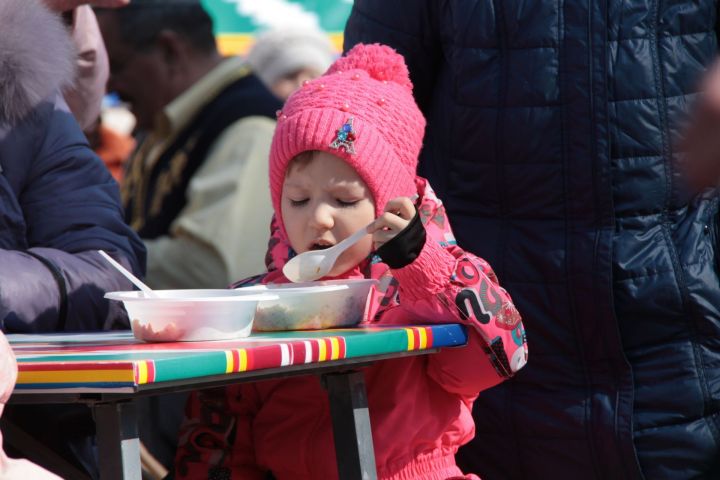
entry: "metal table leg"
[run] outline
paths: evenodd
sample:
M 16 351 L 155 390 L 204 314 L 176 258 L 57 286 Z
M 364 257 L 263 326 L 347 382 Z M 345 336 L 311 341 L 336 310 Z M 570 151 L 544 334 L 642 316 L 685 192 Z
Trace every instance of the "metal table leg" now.
M 117 479 L 130 480 L 141 480 L 140 449 L 135 405 L 129 401 L 108 403 L 98 403 L 93 406 L 96 424 L 100 473 L 101 480 L 113 480 Z
M 334 440 L 339 477 L 344 480 L 375 480 L 377 476 L 366 392 L 363 373 L 356 371 L 346 372 L 322 375 L 323 382 L 328 391 L 330 410 L 333 426 Z

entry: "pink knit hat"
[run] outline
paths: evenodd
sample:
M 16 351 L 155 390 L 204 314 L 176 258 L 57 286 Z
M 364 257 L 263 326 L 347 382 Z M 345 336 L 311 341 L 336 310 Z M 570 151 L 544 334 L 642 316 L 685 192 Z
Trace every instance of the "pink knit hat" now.
M 377 44 L 368 45 L 358 44 L 332 65 L 324 75 L 306 83 L 288 99 L 278 117 L 270 153 L 269 175 L 272 201 L 280 226 L 284 229 L 280 213 L 280 201 L 286 170 L 290 161 L 301 152 L 317 150 L 327 152 L 343 159 L 355 169 L 372 191 L 378 216 L 382 212 L 388 200 L 400 196 L 411 196 L 417 193 L 414 180 L 425 127 L 425 119 L 414 101 L 409 73 L 402 56 L 389 47 Z

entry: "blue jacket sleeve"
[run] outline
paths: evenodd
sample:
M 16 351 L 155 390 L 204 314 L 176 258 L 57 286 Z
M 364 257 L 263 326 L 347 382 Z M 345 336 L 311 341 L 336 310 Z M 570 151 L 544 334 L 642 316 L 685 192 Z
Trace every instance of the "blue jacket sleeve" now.
M 103 249 L 140 276 L 144 273 L 145 251 L 140 239 L 125 223 L 120 203 L 118 186 L 89 147 L 83 135 L 60 96 L 55 101 L 42 103 L 26 120 L 9 130 L 0 140 L 0 159 L 2 170 L 0 181 L 0 214 L 18 217 L 5 223 L 16 227 L 14 232 L 0 231 L 0 327 L 7 332 L 85 331 L 129 326 L 123 307 L 102 298 L 107 291 L 132 289 L 131 284 L 100 257 L 95 250 Z
M 438 64 L 442 58 L 442 51 L 438 23 L 437 0 L 355 0 L 344 34 L 344 50 L 347 51 L 358 43 L 379 43 L 388 45 L 404 56 L 414 87 L 414 96 L 422 111 L 426 112 L 434 88 L 438 70 Z

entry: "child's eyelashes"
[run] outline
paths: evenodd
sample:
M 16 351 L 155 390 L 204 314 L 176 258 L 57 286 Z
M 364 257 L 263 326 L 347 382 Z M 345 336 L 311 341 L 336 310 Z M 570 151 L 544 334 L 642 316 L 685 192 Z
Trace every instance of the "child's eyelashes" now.
M 335 202 L 339 208 L 349 208 L 357 205 L 361 200 L 349 200 L 335 199 Z M 310 199 L 306 198 L 304 199 L 295 200 L 293 199 L 289 199 L 290 204 L 294 207 L 301 207 L 307 205 Z
M 358 204 L 359 200 L 353 200 L 349 201 L 337 199 L 338 200 L 336 200 L 339 206 L 344 207 L 352 207 Z

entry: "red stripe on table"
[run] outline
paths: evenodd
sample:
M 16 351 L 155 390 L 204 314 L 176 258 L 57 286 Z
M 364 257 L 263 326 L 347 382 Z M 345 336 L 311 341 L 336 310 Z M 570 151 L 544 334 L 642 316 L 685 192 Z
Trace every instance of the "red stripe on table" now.
M 155 382 L 156 375 L 156 371 L 154 363 L 156 363 L 154 361 L 150 360 L 151 361 L 147 361 L 147 383 L 151 383 Z
M 108 362 L 88 364 L 86 363 L 73 363 L 69 362 L 59 365 L 55 364 L 39 363 L 27 364 L 29 363 L 22 363 L 18 365 L 19 371 L 60 371 L 83 370 L 116 370 L 127 369 L 132 370 L 134 364 L 131 362 Z
M 426 333 L 427 343 L 427 347 L 428 349 L 432 347 L 433 345 L 433 332 L 432 328 L 426 327 L 425 329 Z
M 341 337 L 335 337 L 338 339 L 339 349 L 339 358 L 346 358 L 346 345 L 345 338 Z

